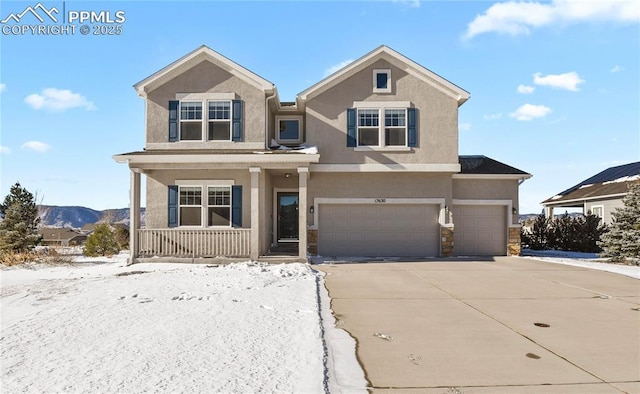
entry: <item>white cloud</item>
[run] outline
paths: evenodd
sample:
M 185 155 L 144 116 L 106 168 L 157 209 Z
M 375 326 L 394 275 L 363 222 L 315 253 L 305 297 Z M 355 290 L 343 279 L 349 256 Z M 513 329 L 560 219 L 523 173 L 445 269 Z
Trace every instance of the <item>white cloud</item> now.
M 517 88 L 517 92 L 523 94 L 530 94 L 534 92 L 535 88 L 535 87 L 524 85 L 520 84 Z
M 325 70 L 324 75 L 326 77 L 341 69 L 354 61 L 353 59 L 349 59 L 337 64 L 332 66 Z
M 551 109 L 543 105 L 524 104 L 509 115 L 511 117 L 517 120 L 522 121 L 530 121 L 536 118 L 540 118 L 544 117 L 550 113 Z
M 0 92 L 2 92 L 6 91 L 6 84 L 2 83 L 0 83 Z
M 94 104 L 81 94 L 68 90 L 52 88 L 46 88 L 39 94 L 35 93 L 30 95 L 25 98 L 25 102 L 33 108 L 36 109 L 43 109 L 57 112 L 61 112 L 73 108 L 84 108 L 87 110 L 95 110 L 96 108 Z
M 595 1 L 571 0 L 554 0 L 550 3 L 511 1 L 493 4 L 483 14 L 476 16 L 474 20 L 469 23 L 463 38 L 470 39 L 477 35 L 492 32 L 503 33 L 513 36 L 530 34 L 531 29 L 555 23 L 562 23 L 566 24 L 596 21 L 625 22 L 636 23 L 640 22 L 640 8 L 635 0 L 617 0 Z
M 620 65 L 615 65 L 610 71 L 611 73 L 615 73 L 620 72 L 624 70 L 624 67 L 618 66 Z
M 576 72 L 568 72 L 568 73 L 553 75 L 542 76 L 541 73 L 534 73 L 534 84 L 544 86 L 549 86 L 553 88 L 563 89 L 571 91 L 578 91 L 578 85 L 579 85 L 585 82 Z
M 11 153 L 11 149 L 7 147 L 3 146 L 0 146 L 0 154 L 9 154 Z
M 497 113 L 495 114 L 485 115 L 482 117 L 486 120 L 497 120 L 502 118 L 502 113 Z
M 467 131 L 471 130 L 471 123 L 460 123 L 459 126 L 459 131 Z
M 20 146 L 24 149 L 31 150 L 37 152 L 45 152 L 51 149 L 51 146 L 45 143 L 38 141 L 29 141 Z

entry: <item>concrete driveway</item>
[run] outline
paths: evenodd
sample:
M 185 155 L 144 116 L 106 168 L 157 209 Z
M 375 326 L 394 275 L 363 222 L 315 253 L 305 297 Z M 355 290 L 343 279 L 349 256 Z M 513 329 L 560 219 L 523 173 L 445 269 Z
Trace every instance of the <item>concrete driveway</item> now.
M 611 273 L 511 257 L 498 257 L 487 261 L 462 261 L 440 260 L 417 262 L 326 264 L 313 267 L 326 273 L 325 279 L 337 325 L 351 334 L 357 340 L 357 355 L 373 392 L 444 393 L 640 393 L 640 280 Z

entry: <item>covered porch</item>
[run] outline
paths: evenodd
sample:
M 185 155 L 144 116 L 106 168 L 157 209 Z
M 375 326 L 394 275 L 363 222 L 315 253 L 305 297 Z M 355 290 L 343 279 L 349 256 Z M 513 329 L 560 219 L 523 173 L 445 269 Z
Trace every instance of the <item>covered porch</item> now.
M 269 260 L 280 256 L 298 261 L 307 261 L 307 186 L 309 175 L 309 165 L 319 160 L 319 154 L 274 153 L 270 151 L 260 152 L 227 152 L 223 154 L 196 152 L 165 152 L 145 151 L 113 156 L 117 162 L 127 163 L 130 169 L 130 253 L 129 264 L 150 259 L 164 258 L 174 261 L 192 261 L 196 259 L 236 259 Z M 176 226 L 172 227 L 159 225 L 158 220 L 141 227 L 141 181 L 143 174 L 148 181 L 170 171 L 172 175 L 178 172 L 180 179 L 202 179 L 202 173 L 226 179 L 237 177 L 244 187 L 244 199 L 243 214 L 246 219 L 239 227 Z M 157 200 L 161 197 L 148 185 L 147 190 L 147 220 L 159 204 Z

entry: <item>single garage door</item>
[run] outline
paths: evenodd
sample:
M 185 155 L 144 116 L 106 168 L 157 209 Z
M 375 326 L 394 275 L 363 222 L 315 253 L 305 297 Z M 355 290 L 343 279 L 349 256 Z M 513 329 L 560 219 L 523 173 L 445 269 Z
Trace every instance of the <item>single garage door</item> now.
M 454 254 L 461 256 L 463 255 L 472 256 L 482 256 L 505 255 L 507 247 L 506 242 L 507 231 L 506 228 L 506 206 L 484 205 L 456 205 L 454 213 Z
M 439 227 L 438 220 L 439 206 L 422 204 L 323 204 L 319 207 L 318 240 L 319 254 L 323 256 L 439 256 Z

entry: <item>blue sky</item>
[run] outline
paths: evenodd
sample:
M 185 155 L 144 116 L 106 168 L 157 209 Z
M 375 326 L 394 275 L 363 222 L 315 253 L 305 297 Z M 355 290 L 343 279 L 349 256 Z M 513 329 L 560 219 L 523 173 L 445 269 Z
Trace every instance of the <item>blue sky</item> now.
M 415 1 L 161 2 L 107 2 L 43 1 L 44 8 L 70 11 L 107 12 L 113 21 L 118 10 L 125 19 L 119 35 L 81 35 L 79 30 L 67 35 L 1 33 L 0 38 L 0 123 L 1 197 L 18 180 L 46 205 L 81 205 L 96 209 L 128 207 L 129 169 L 114 162 L 111 155 L 142 149 L 144 142 L 144 105 L 131 86 L 203 44 L 276 84 L 282 101 L 293 101 L 296 95 L 341 66 L 385 44 L 470 92 L 472 98 L 460 108 L 460 154 L 483 154 L 534 174 L 520 188 L 520 213 L 541 212 L 539 202 L 608 167 L 640 160 L 640 3 L 636 1 L 555 1 L 551 2 Z M 0 10 L 2 20 L 38 2 L 1 1 Z M 19 25 L 54 24 L 26 14 Z M 94 30 L 111 24 L 84 23 Z M 18 24 L 10 19 L 4 26 Z

